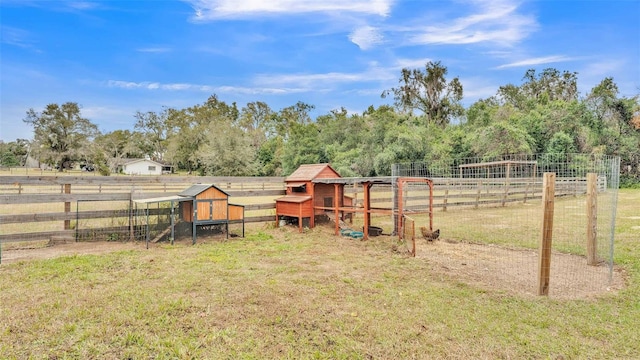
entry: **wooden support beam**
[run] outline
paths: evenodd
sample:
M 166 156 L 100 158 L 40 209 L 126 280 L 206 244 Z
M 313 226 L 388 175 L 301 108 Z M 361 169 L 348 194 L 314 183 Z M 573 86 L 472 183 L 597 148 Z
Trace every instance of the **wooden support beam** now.
M 538 295 L 544 296 L 548 296 L 550 277 L 550 267 L 552 243 L 554 208 L 555 182 L 556 173 L 545 173 L 543 180 L 543 199 L 542 203 L 543 207 L 543 217 L 539 258 Z
M 589 173 L 587 176 L 587 194 L 586 203 L 587 225 L 587 265 L 598 265 L 597 250 L 597 173 Z
M 368 231 L 370 224 L 370 189 L 372 184 L 368 182 L 363 183 L 364 197 L 364 225 L 363 232 L 364 234 L 363 239 L 366 240 L 368 239 Z
M 135 239 L 134 224 L 134 209 L 133 196 L 133 192 L 130 192 L 129 205 L 128 219 L 129 227 L 129 241 L 134 241 Z M 78 228 L 78 224 L 76 224 L 76 228 Z
M 339 235 L 340 234 L 339 229 L 340 220 L 341 220 L 339 216 L 339 209 L 340 205 L 339 200 L 339 188 L 338 183 L 334 184 L 334 197 L 333 202 L 335 221 L 335 235 Z

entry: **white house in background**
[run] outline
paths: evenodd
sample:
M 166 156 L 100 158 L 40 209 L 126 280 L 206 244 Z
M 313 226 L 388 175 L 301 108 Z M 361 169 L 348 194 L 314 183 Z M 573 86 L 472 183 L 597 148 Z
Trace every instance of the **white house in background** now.
M 133 175 L 160 175 L 164 173 L 171 173 L 171 166 L 165 165 L 161 163 L 148 159 L 124 159 L 123 163 L 120 165 L 124 174 Z

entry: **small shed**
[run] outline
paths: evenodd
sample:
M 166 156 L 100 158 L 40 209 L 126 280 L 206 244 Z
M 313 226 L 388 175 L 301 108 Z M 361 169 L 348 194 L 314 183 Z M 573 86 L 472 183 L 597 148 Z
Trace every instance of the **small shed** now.
M 196 184 L 178 194 L 178 196 L 185 198 L 191 198 L 192 202 L 182 202 L 180 211 L 182 220 L 193 224 L 194 234 L 197 225 L 213 225 L 224 224 L 227 228 L 227 234 L 229 222 L 242 222 L 243 226 L 243 237 L 244 235 L 244 205 L 228 204 L 229 194 L 212 184 Z
M 156 241 L 166 235 L 171 234 L 170 238 L 173 242 L 176 224 L 182 222 L 191 223 L 193 241 L 195 245 L 198 226 L 219 225 L 224 225 L 227 237 L 229 236 L 229 223 L 242 223 L 242 236 L 244 237 L 245 226 L 244 219 L 244 205 L 229 204 L 229 194 L 212 184 L 196 184 L 186 189 L 177 195 L 166 197 L 134 200 L 136 207 L 135 213 L 141 220 L 136 222 L 142 224 L 147 243 Z M 152 228 L 149 223 L 154 222 L 149 220 L 150 216 L 160 217 L 164 215 L 168 215 L 170 223 L 163 223 L 166 228 L 151 240 Z M 152 204 L 156 204 L 157 210 L 152 209 Z M 165 214 L 164 208 L 170 212 Z M 163 206 L 159 204 L 168 204 Z M 159 219 L 156 223 L 160 223 Z
M 122 171 L 124 173 L 130 175 L 161 175 L 167 173 L 171 173 L 172 167 L 168 165 L 152 160 L 148 159 L 123 159 L 122 163 L 118 166 Z
M 315 216 L 325 214 L 327 211 L 336 207 L 352 206 L 352 198 L 344 196 L 344 185 L 335 186 L 332 184 L 315 183 L 314 180 L 321 179 L 334 179 L 341 178 L 338 172 L 326 163 L 321 164 L 308 164 L 302 165 L 288 177 L 285 179 L 286 191 L 286 196 L 276 199 L 276 225 L 278 225 L 280 218 L 285 216 L 297 218 L 300 231 L 302 231 L 303 225 L 303 219 L 307 219 L 311 228 L 315 226 Z M 337 204 L 335 199 L 338 199 Z

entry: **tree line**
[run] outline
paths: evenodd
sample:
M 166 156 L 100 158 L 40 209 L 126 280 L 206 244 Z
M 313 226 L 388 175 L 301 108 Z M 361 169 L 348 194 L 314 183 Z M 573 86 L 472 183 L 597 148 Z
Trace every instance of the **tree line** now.
M 204 175 L 233 176 L 287 176 L 301 164 L 328 162 L 343 176 L 389 176 L 393 163 L 420 162 L 445 164 L 467 157 L 491 158 L 518 154 L 591 153 L 621 156 L 622 184 L 640 183 L 640 96 L 622 97 L 614 80 L 608 76 L 582 97 L 577 90 L 578 73 L 548 68 L 538 72 L 532 68 L 525 73 L 520 84 L 509 84 L 499 87 L 495 95 L 475 102 L 466 108 L 462 107 L 463 87 L 458 78 L 447 79 L 447 68 L 439 62 L 428 62 L 424 69 L 402 69 L 397 87 L 382 92 L 381 97 L 393 97 L 394 105 L 371 106 L 360 114 L 349 114 L 343 107 L 312 119 L 310 114 L 314 106 L 302 102 L 277 110 L 262 101 L 251 102 L 240 108 L 236 103 L 226 103 L 213 94 L 204 103 L 181 109 L 165 108 L 161 111 L 137 112 L 134 130 L 118 130 L 100 134 L 96 125 L 81 115 L 81 108 L 77 103 L 49 104 L 41 113 L 29 108 L 24 121 L 33 127 L 34 139 L 0 143 L 0 164 L 4 166 L 22 165 L 27 155 L 60 170 L 79 164 L 89 164 L 105 174 L 112 172 L 118 159 L 146 157 L 173 165 L 178 170 Z

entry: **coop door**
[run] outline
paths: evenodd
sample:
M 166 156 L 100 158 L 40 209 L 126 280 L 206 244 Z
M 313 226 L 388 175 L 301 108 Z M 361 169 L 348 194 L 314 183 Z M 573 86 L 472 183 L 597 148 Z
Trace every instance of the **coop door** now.
M 212 201 L 210 200 L 198 200 L 197 203 L 197 221 L 204 221 L 212 219 Z
M 324 200 L 324 207 L 333 207 L 333 197 L 325 197 Z

